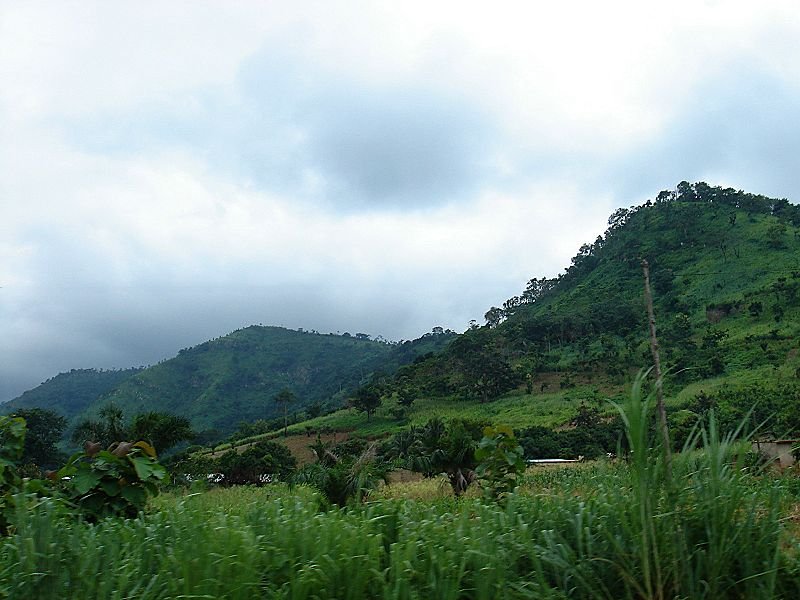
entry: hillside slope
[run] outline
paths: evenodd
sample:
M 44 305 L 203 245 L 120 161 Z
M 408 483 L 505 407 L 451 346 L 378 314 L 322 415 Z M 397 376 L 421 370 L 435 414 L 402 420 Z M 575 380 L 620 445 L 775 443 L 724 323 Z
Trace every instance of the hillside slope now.
M 178 356 L 142 371 L 96 402 L 94 407 L 110 400 L 123 407 L 128 414 L 152 410 L 163 410 L 186 416 L 196 428 L 229 431 L 240 421 L 272 418 L 283 410 L 273 400 L 276 394 L 284 388 L 290 389 L 298 398 L 297 404 L 288 406 L 290 411 L 299 410 L 311 403 L 334 400 L 368 376 L 388 358 L 392 348 L 386 344 L 358 338 L 300 332 L 276 327 L 252 326 L 181 351 Z
M 196 429 L 230 433 L 238 423 L 277 417 L 283 409 L 274 402 L 275 395 L 284 388 L 291 390 L 298 399 L 288 407 L 290 412 L 298 412 L 315 403 L 334 408 L 342 405 L 348 393 L 378 371 L 390 375 L 402 365 L 437 351 L 456 334 L 437 329 L 417 340 L 394 344 L 370 340 L 365 334 L 326 335 L 274 327 L 252 326 L 180 351 L 176 357 L 142 370 L 114 371 L 74 371 L 62 374 L 4 405 L 7 410 L 37 406 L 50 409 L 65 415 L 74 423 L 97 412 L 104 405 L 114 401 L 128 416 L 150 410 L 166 411 L 188 417 Z
M 682 182 L 677 190 L 661 192 L 655 200 L 611 214 L 608 230 L 592 243 L 583 245 L 563 274 L 554 279 L 532 279 L 523 293 L 486 312 L 484 326 L 474 325 L 441 354 L 400 369 L 385 395 L 387 399 L 411 395 L 421 399 L 486 402 L 510 393 L 528 393 L 533 403 L 539 394 L 570 390 L 578 384 L 612 388 L 628 382 L 631 372 L 651 363 L 643 298 L 642 258 L 649 261 L 659 335 L 670 393 L 677 395 L 685 386 L 711 378 L 737 380 L 770 368 L 776 377 L 797 377 L 800 324 L 800 208 L 790 202 L 707 185 Z
M 40 408 L 55 411 L 71 420 L 84 411 L 98 398 L 106 394 L 128 379 L 140 372 L 139 368 L 120 370 L 74 369 L 68 372 L 61 373 L 47 380 L 35 388 L 27 391 L 18 397 L 1 405 L 0 409 L 5 413 L 24 408 Z
M 673 399 L 686 399 L 703 389 L 768 380 L 798 382 L 800 319 L 800 207 L 789 202 L 734 190 L 682 182 L 676 190 L 665 191 L 641 205 L 613 212 L 606 233 L 580 249 L 565 272 L 553 279 L 531 279 L 523 293 L 486 312 L 484 325 L 475 324 L 460 337 L 438 328 L 414 342 L 387 344 L 349 336 L 322 335 L 270 327 L 250 327 L 183 351 L 175 358 L 136 374 L 88 403 L 89 413 L 112 399 L 129 414 L 145 410 L 167 410 L 188 416 L 197 428 L 230 432 L 239 422 L 276 417 L 281 410 L 272 399 L 285 386 L 299 397 L 289 411 L 299 411 L 315 402 L 340 407 L 353 389 L 367 384 L 380 392 L 384 402 L 373 420 L 347 412 L 295 425 L 296 429 L 321 426 L 358 428 L 362 422 L 374 433 L 418 422 L 432 413 L 508 420 L 518 425 L 566 423 L 580 402 L 596 402 L 622 392 L 632 373 L 651 363 L 643 298 L 642 257 L 649 261 L 668 395 Z M 407 408 L 395 411 L 402 397 Z

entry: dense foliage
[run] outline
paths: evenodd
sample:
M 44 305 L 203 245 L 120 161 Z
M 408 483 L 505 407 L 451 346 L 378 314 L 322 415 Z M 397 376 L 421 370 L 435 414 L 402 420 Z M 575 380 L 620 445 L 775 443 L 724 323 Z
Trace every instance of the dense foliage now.
M 475 324 L 442 353 L 399 369 L 391 393 L 490 400 L 524 384 L 529 394 L 545 390 L 555 378 L 562 389 L 572 386 L 576 378 L 620 384 L 631 370 L 650 362 L 642 294 L 641 258 L 649 260 L 664 361 L 671 382 L 683 385 L 696 380 L 767 366 L 779 366 L 792 359 L 800 318 L 800 207 L 781 200 L 707 185 L 682 182 L 675 191 L 662 191 L 655 200 L 611 214 L 605 234 L 582 246 L 570 265 L 558 278 L 532 278 L 523 293 L 486 312 L 486 325 Z
M 178 479 L 188 476 L 190 480 L 206 481 L 209 477 L 218 484 L 225 486 L 250 484 L 251 485 L 261 485 L 279 480 L 287 481 L 296 468 L 296 460 L 285 445 L 269 440 L 264 440 L 237 449 L 233 449 L 214 455 L 193 453 L 185 455 L 172 463 L 172 469 Z
M 159 483 L 166 478 L 166 469 L 157 462 L 154 448 L 145 442 L 116 442 L 104 451 L 99 443 L 87 442 L 84 451 L 74 454 L 59 471 L 49 471 L 46 479 L 23 477 L 19 466 L 24 454 L 26 431 L 25 418 L 2 416 L 0 420 L 0 533 L 5 534 L 14 515 L 27 510 L 49 499 L 71 518 L 81 517 L 90 521 L 109 516 L 134 517 L 143 509 L 148 499 L 159 492 Z
M 66 456 L 57 446 L 67 425 L 67 419 L 53 411 L 39 408 L 15 410 L 11 416 L 24 419 L 26 426 L 26 431 L 24 447 L 18 462 L 30 471 L 56 468 L 65 461 Z
M 72 431 L 71 438 L 73 443 L 80 444 L 91 442 L 107 446 L 118 441 L 132 439 L 146 441 L 158 451 L 163 453 L 181 442 L 192 440 L 196 436 L 186 417 L 163 412 L 153 411 L 134 415 L 129 423 L 125 423 L 123 410 L 118 406 L 110 403 L 99 409 L 98 419 L 86 419 L 78 423 Z
M 65 417 L 70 421 L 127 379 L 139 372 L 141 367 L 121 370 L 75 369 L 57 375 L 47 380 L 35 388 L 27 391 L 20 396 L 2 405 L 3 412 L 10 413 L 22 409 L 39 408 L 52 411 Z
M 455 496 L 461 496 L 476 478 L 475 469 L 478 463 L 475 454 L 478 442 L 481 438 L 482 424 L 459 419 L 446 422 L 439 418 L 433 418 L 422 427 L 412 427 L 395 435 L 385 444 L 383 451 L 385 456 L 396 461 L 405 468 L 421 473 L 428 478 L 442 474 L 446 475 Z
M 144 507 L 149 497 L 159 493 L 159 484 L 166 479 L 166 469 L 157 462 L 154 448 L 144 441 L 134 442 L 118 442 L 103 451 L 97 443 L 88 443 L 85 451 L 72 456 L 64 467 L 59 470 L 56 475 L 68 499 L 87 519 L 92 521 L 109 516 L 135 517 Z
M 513 430 L 506 426 L 489 427 L 484 429 L 482 438 L 475 452 L 475 457 L 478 463 L 476 474 L 486 497 L 503 502 L 517 489 L 521 475 L 525 472 L 524 450 L 515 437 Z
M 725 386 L 710 393 L 700 392 L 681 413 L 683 418 L 693 417 L 690 421 L 707 422 L 712 411 L 722 430 L 731 431 L 743 422 L 745 433 L 750 433 L 758 437 L 781 438 L 788 438 L 800 436 L 800 382 L 789 382 L 766 381 L 760 383 L 737 387 Z
M 243 487 L 160 499 L 149 514 L 133 520 L 108 519 L 94 526 L 66 521 L 59 507 L 45 501 L 14 516 L 13 533 L 0 544 L 0 592 L 11 600 L 34 597 L 39 599 L 136 597 L 140 600 L 188 597 L 241 599 L 264 598 L 379 598 L 392 599 L 435 598 L 444 600 L 543 599 L 693 598 L 699 600 L 796 598 L 800 593 L 797 542 L 779 511 L 798 498 L 788 479 L 757 479 L 731 466 L 731 446 L 711 437 L 706 451 L 674 465 L 683 484 L 674 494 L 665 492 L 657 457 L 649 455 L 636 473 L 624 465 L 600 464 L 584 469 L 544 470 L 526 475 L 519 492 L 509 497 L 505 507 L 475 499 L 432 501 L 395 500 L 321 511 L 319 495 L 302 486 Z
M 420 356 L 435 353 L 455 337 L 455 332 L 438 328 L 416 340 L 393 343 L 372 339 L 366 334 L 338 335 L 289 330 L 277 327 L 252 326 L 179 352 L 179 356 L 143 370 L 112 371 L 76 370 L 59 375 L 7 404 L 8 410 L 35 407 L 47 408 L 66 415 L 71 424 L 96 419 L 100 410 L 111 401 L 127 414 L 164 411 L 185 416 L 202 437 L 216 439 L 233 431 L 238 424 L 259 421 L 266 423 L 279 416 L 283 425 L 284 408 L 288 408 L 286 420 L 295 423 L 304 411 L 321 412 L 323 407 L 338 408 L 346 402 L 349 394 L 378 370 L 389 373 Z M 271 400 L 284 389 L 293 393 L 298 399 L 287 407 Z

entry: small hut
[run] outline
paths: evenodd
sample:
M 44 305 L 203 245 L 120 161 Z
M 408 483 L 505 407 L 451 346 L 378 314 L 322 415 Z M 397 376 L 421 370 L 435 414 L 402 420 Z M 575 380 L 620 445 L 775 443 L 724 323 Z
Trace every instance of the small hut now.
M 778 440 L 757 440 L 753 442 L 753 450 L 770 458 L 778 465 L 782 468 L 789 467 L 795 464 L 796 460 L 794 455 L 794 451 L 800 448 L 800 439 L 782 439 Z

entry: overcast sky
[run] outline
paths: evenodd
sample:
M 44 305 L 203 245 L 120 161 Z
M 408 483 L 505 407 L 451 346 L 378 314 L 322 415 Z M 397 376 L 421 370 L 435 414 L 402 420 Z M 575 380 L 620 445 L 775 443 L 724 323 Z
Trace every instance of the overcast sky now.
M 439 325 L 462 331 L 470 320 L 521 291 L 529 277 L 560 273 L 583 242 L 595 240 L 613 209 L 639 203 L 686 178 L 797 200 L 800 194 L 800 13 L 797 2 L 604 2 L 324 1 L 318 2 L 80 1 L 0 3 L 0 400 L 9 399 L 62 370 L 92 367 L 117 368 L 154 363 L 184 348 L 253 323 L 411 339 Z

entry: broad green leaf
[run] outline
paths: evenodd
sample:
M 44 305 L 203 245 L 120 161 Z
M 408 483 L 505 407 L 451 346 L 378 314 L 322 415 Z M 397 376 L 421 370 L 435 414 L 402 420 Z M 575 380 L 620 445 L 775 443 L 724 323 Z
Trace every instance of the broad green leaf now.
M 126 500 L 135 506 L 140 507 L 144 505 L 147 499 L 147 492 L 141 486 L 127 486 L 121 489 L 121 496 Z
M 140 480 L 144 481 L 150 478 L 154 471 L 154 464 L 148 457 L 140 456 L 129 456 L 129 457 Z
M 87 469 L 88 470 L 82 470 L 78 472 L 72 477 L 71 482 L 77 493 L 81 495 L 85 494 L 99 483 L 101 478 L 101 474 Z
M 118 480 L 107 478 L 103 478 L 100 483 L 100 487 L 104 492 L 110 496 L 117 496 L 120 492 L 120 486 Z

